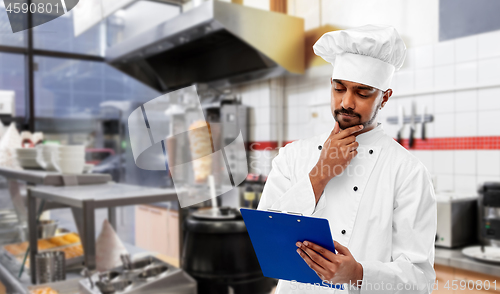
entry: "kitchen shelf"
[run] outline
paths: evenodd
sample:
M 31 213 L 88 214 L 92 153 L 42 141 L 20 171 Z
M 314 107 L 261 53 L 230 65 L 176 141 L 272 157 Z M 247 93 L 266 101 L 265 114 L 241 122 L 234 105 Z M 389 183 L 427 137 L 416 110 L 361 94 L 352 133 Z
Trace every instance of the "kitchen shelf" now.
M 50 203 L 54 203 L 71 208 L 78 228 L 84 249 L 84 256 L 85 266 L 90 269 L 95 269 L 96 264 L 95 233 L 95 209 L 100 208 L 107 208 L 110 210 L 118 206 L 122 206 L 153 203 L 167 201 L 177 201 L 177 194 L 175 189 L 162 189 L 114 183 L 105 183 L 107 184 L 76 186 L 64 186 L 60 187 L 46 186 L 35 187 L 28 189 L 28 224 L 30 228 L 36 227 L 36 223 L 37 199 L 42 199 Z M 36 230 L 30 230 L 29 240 L 30 244 L 30 267 L 32 283 L 35 284 L 36 268 L 33 263 L 38 249 Z
M 463 248 L 455 249 L 450 249 L 440 248 L 436 247 L 435 252 L 435 264 L 466 270 L 500 277 L 500 266 L 493 264 L 480 262 L 467 257 L 461 253 Z
M 45 185 L 60 186 L 64 185 L 64 177 L 61 173 L 55 172 L 49 172 L 40 170 L 32 170 L 14 169 L 10 168 L 0 167 L 0 176 L 3 176 L 8 179 L 25 181 L 31 184 Z M 108 174 L 79 174 L 70 176 L 75 177 L 79 185 L 95 184 L 99 184 L 109 182 L 113 178 Z

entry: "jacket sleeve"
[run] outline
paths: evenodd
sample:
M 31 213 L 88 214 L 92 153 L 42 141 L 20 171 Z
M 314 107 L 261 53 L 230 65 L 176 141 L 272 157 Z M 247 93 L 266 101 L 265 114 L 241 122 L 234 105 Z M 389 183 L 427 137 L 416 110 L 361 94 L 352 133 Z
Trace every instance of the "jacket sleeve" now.
M 309 216 L 318 211 L 325 206 L 325 197 L 321 197 L 316 206 L 316 203 L 313 188 L 310 180 L 308 171 L 294 181 L 293 172 L 293 166 L 290 165 L 290 162 L 294 162 L 298 159 L 291 158 L 299 149 L 295 149 L 297 142 L 293 142 L 280 149 L 279 154 L 272 160 L 272 168 L 266 183 L 257 210 L 263 210 L 272 209 L 281 211 L 302 213 L 304 215 Z
M 421 163 L 418 168 L 406 169 L 408 176 L 396 190 L 392 227 L 392 261 L 383 263 L 379 261 L 359 261 L 363 268 L 363 277 L 360 293 L 431 293 L 435 279 L 434 262 L 434 249 L 437 220 L 436 203 L 433 187 L 430 176 Z

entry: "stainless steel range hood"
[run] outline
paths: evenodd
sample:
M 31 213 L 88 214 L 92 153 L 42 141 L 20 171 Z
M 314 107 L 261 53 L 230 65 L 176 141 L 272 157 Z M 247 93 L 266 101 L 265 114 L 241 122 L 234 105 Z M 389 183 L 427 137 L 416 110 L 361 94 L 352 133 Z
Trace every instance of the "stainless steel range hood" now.
M 205 83 L 217 85 L 231 85 L 253 80 L 273 77 L 287 73 L 300 74 L 304 72 L 304 26 L 303 19 L 279 13 L 271 12 L 215 0 L 205 2 L 199 6 L 120 43 L 106 50 L 105 58 L 111 65 L 161 92 L 169 91 L 196 83 Z

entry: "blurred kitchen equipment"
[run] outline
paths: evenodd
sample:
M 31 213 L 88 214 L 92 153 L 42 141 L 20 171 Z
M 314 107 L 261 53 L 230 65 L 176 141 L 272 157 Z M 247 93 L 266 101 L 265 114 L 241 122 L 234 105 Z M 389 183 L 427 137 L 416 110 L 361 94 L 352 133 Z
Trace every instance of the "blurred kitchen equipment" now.
M 56 232 L 58 224 L 55 220 L 40 220 L 38 223 L 38 239 L 44 239 L 49 238 L 54 236 Z
M 265 183 L 266 177 L 262 175 L 254 174 L 248 174 L 248 175 L 242 185 L 239 186 L 240 192 L 240 207 L 251 208 L 256 209 L 260 200 Z
M 247 184 L 247 182 L 244 186 L 244 194 L 243 192 L 244 203 L 243 207 L 250 208 L 256 208 L 255 199 L 256 201 L 256 193 L 253 188 L 251 184 Z
M 42 169 L 42 166 L 38 163 L 37 158 L 37 149 L 35 148 L 17 148 L 15 149 L 17 157 L 17 160 L 20 166 L 26 169 Z
M 249 127 L 248 116 L 248 106 L 242 105 L 235 95 L 229 92 L 223 92 L 209 100 L 202 102 L 202 107 L 206 115 L 207 121 L 210 123 L 213 137 L 215 150 L 219 150 L 223 146 L 229 167 L 233 179 L 244 179 L 248 173 L 248 166 L 246 158 L 242 158 L 239 150 L 232 148 L 230 144 L 241 134 L 243 141 L 248 143 L 248 131 Z
M 402 142 L 402 135 L 404 127 L 404 110 L 402 106 L 400 106 L 398 110 L 398 115 L 397 122 L 398 126 L 397 141 L 400 145 Z
M 85 165 L 85 145 L 61 145 L 57 147 L 57 151 L 52 154 L 52 163 L 56 169 L 58 171 L 64 174 L 80 174 L 83 172 Z
M 208 177 L 208 181 L 209 185 L 211 198 L 212 208 L 215 209 L 219 206 L 217 204 L 217 200 L 215 181 L 213 175 L 209 175 Z
M 36 160 L 39 165 L 44 169 L 48 171 L 56 171 L 55 167 L 52 163 L 52 158 L 53 154 L 57 152 L 58 146 L 59 145 L 49 144 L 40 144 L 35 147 L 37 154 Z
M 93 289 L 94 287 L 94 283 L 91 277 L 91 274 L 89 270 L 87 269 L 89 268 L 84 268 L 81 273 L 81 274 L 87 278 L 90 286 L 90 289 Z
M 478 202 L 479 240 L 481 244 L 489 246 L 500 247 L 500 182 L 486 182 L 480 186 L 478 190 L 479 195 Z
M 409 143 L 409 147 L 412 148 L 414 147 L 414 143 L 416 128 L 416 106 L 414 101 L 412 101 L 411 110 L 410 132 Z
M 470 244 L 476 242 L 477 228 L 477 196 L 466 194 L 439 192 L 441 193 L 436 194 L 437 208 L 437 219 L 436 246 L 451 248 Z
M 121 257 L 123 268 L 129 270 L 132 268 L 132 263 L 130 258 L 130 254 L 123 254 L 119 256 Z
M 160 92 L 166 92 L 196 83 L 211 83 L 215 85 L 232 85 L 258 79 L 266 79 L 288 73 L 303 74 L 305 67 L 304 38 L 304 19 L 280 13 L 275 13 L 222 1 L 205 1 L 200 5 L 164 22 L 146 29 L 140 33 L 108 48 L 105 53 L 106 62 Z
M 249 142 L 249 137 L 248 106 L 242 105 L 239 100 L 237 100 L 235 96 L 230 94 L 226 94 L 220 109 L 220 120 L 222 127 L 222 131 L 221 140 L 227 157 L 231 175 L 235 186 L 236 186 L 245 179 L 248 174 L 248 164 L 246 156 L 240 151 L 236 145 L 230 144 L 239 136 L 240 132 L 244 143 Z
M 101 231 L 97 239 L 95 244 L 96 254 L 96 266 L 97 270 L 103 271 L 108 270 L 117 266 L 121 263 L 123 264 L 123 255 L 128 253 L 127 249 L 107 219 L 104 219 L 102 226 Z
M 31 137 L 32 142 L 34 145 L 35 146 L 40 144 L 43 143 L 44 137 L 44 136 L 43 132 L 36 132 L 32 134 L 32 139 Z
M 22 141 L 19 133 L 18 132 L 14 122 L 12 122 L 6 130 L 0 139 L 0 166 L 5 167 L 15 168 L 19 169 L 19 163 L 15 157 L 16 153 L 15 149 L 21 147 L 21 143 Z
M 93 170 L 95 166 L 94 164 L 89 164 L 85 163 L 84 166 L 83 171 L 81 172 L 86 173 L 92 173 Z
M 66 279 L 65 258 L 64 252 L 60 251 L 50 251 L 36 254 L 36 278 L 37 284 L 49 283 L 50 282 L 61 281 Z
M 203 200 L 193 201 L 197 207 L 212 206 L 212 201 L 202 201 L 211 199 L 209 187 L 206 180 L 209 174 L 213 175 L 215 180 L 217 196 L 232 189 L 231 185 L 238 186 L 245 178 L 248 172 L 248 164 L 246 154 L 243 150 L 243 145 L 233 144 L 237 139 L 248 143 L 248 106 L 242 105 L 235 95 L 229 92 L 223 92 L 216 90 L 216 94 L 208 95 L 202 98 L 201 106 L 205 119 L 209 126 L 213 150 L 222 154 L 222 160 L 218 160 L 202 165 L 202 167 L 210 166 L 211 170 L 202 170 L 196 171 L 193 165 L 194 174 L 187 168 L 180 169 L 182 165 L 175 166 L 175 187 L 180 187 L 183 181 L 189 189 L 187 198 L 194 199 L 198 198 Z M 201 158 L 193 152 L 193 143 L 197 140 L 192 140 L 194 133 L 187 136 L 176 136 L 176 159 L 183 158 Z M 173 116 L 173 128 L 175 129 L 179 126 L 193 125 L 190 115 L 199 115 L 199 110 L 187 108 L 183 116 Z M 216 200 L 220 202 L 220 196 Z M 183 145 L 187 147 L 179 148 Z
M 421 138 L 422 140 L 426 140 L 426 122 L 427 121 L 423 120 L 421 122 Z M 423 116 L 425 117 L 427 114 L 427 106 L 425 105 L 423 109 Z
M 428 108 L 424 107 L 424 113 L 421 115 L 415 114 L 416 108 L 412 103 L 412 116 L 404 116 L 404 109 L 401 105 L 398 109 L 397 116 L 391 116 L 386 119 L 389 124 L 397 125 L 398 127 L 397 140 L 401 145 L 403 133 L 405 123 L 406 124 L 410 124 L 411 127 L 412 125 L 414 130 L 413 134 L 412 145 L 415 137 L 415 131 L 417 122 L 422 124 L 422 139 L 425 139 L 425 129 L 424 125 L 430 122 L 434 122 L 434 116 L 431 114 L 427 114 L 427 109 Z
M 462 248 L 462 253 L 466 256 L 477 260 L 483 262 L 491 263 L 500 264 L 500 248 L 498 247 L 486 246 L 471 246 L 463 249 Z
M 261 270 L 247 231 L 240 213 L 236 208 L 220 207 L 215 213 L 213 209 L 201 209 L 186 218 L 185 226 L 186 234 L 182 256 L 182 266 L 198 283 L 198 294 L 247 294 L 269 293 L 272 285 L 272 279 L 264 277 Z
M 20 135 L 22 140 L 21 146 L 24 148 L 30 148 L 34 147 L 34 143 L 32 141 L 32 133 L 29 131 L 22 131 Z
M 109 294 L 118 293 L 122 294 L 157 293 L 196 294 L 196 281 L 182 270 L 160 260 L 152 256 L 148 256 L 130 261 L 130 256 L 123 255 L 124 266 L 119 266 L 108 271 L 95 273 L 85 279 L 80 280 L 80 293 L 85 294 Z
M 14 117 L 16 115 L 15 110 L 15 91 L 5 90 L 0 90 L 0 115 L 6 115 Z

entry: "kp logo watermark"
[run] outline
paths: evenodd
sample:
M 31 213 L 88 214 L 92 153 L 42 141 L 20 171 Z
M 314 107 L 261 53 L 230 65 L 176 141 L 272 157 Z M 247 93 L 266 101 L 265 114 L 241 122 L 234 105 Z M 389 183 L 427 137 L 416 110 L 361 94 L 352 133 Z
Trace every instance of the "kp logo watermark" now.
M 149 170 L 162 170 L 168 172 L 172 179 L 181 207 L 187 207 L 216 197 L 233 189 L 243 182 L 248 174 L 248 165 L 245 144 L 241 131 L 232 137 L 222 136 L 223 128 L 237 129 L 237 125 L 232 126 L 227 123 L 208 123 L 203 112 L 195 86 L 190 86 L 158 97 L 135 109 L 128 118 L 128 125 L 131 147 L 135 163 L 139 168 Z

